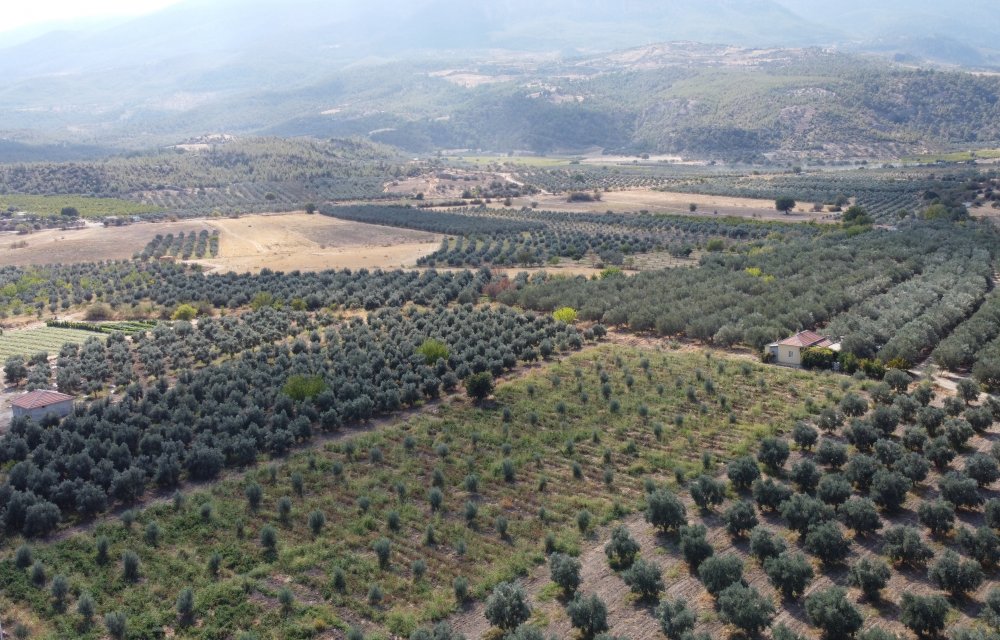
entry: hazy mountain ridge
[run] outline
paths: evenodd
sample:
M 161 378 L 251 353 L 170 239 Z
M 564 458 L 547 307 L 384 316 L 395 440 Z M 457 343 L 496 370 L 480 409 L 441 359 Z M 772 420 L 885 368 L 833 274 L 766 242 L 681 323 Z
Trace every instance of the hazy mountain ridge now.
M 188 1 L 134 20 L 58 30 L 8 48 L 0 58 L 0 71 L 8 81 L 0 90 L 0 115 L 8 136 L 22 142 L 27 131 L 75 143 L 145 147 L 205 133 L 338 136 L 363 135 L 418 151 L 452 147 L 546 151 L 599 147 L 618 150 L 681 151 L 703 155 L 815 149 L 854 143 L 864 134 L 892 146 L 935 147 L 996 138 L 985 106 L 965 115 L 943 91 L 909 70 L 895 69 L 888 63 L 837 54 L 837 43 L 878 50 L 913 63 L 912 47 L 977 64 L 989 64 L 992 53 L 980 49 L 996 20 L 983 0 L 970 0 L 985 16 L 974 29 L 933 2 L 839 3 L 834 7 L 811 0 L 683 0 L 666 4 L 652 0 L 505 0 L 471 5 L 454 0 L 419 0 L 405 5 L 297 0 L 279 7 L 268 1 L 207 3 Z M 933 109 L 919 94 L 886 99 L 881 82 L 868 82 L 867 74 L 889 74 L 891 85 L 935 96 Z M 992 78 L 961 76 L 959 96 L 997 95 Z M 928 122 L 932 111 L 959 117 L 959 124 Z M 673 38 L 682 44 L 652 45 Z

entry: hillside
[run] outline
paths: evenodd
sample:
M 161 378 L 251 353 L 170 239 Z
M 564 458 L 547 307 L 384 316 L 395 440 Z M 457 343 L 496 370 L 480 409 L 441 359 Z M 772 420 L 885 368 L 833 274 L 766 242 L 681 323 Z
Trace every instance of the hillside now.
M 936 3 L 863 5 L 849 2 L 842 17 L 809 0 L 677 2 L 574 0 L 570 2 L 513 0 L 470 6 L 451 0 L 425 0 L 396 7 L 383 0 L 363 5 L 298 0 L 287 6 L 259 0 L 248 4 L 184 2 L 139 19 L 57 29 L 29 39 L 0 33 L 0 71 L 7 81 L 0 90 L 0 138 L 9 140 L 0 160 L 73 159 L 89 147 L 41 146 L 56 143 L 102 147 L 145 149 L 204 134 L 341 137 L 361 135 L 417 152 L 454 148 L 548 152 L 599 148 L 612 151 L 681 153 L 698 157 L 753 158 L 766 153 L 887 158 L 916 152 L 982 145 L 996 140 L 998 77 L 930 66 L 929 59 L 989 70 L 996 61 L 987 36 L 996 20 L 976 2 L 970 10 L 984 15 L 975 27 L 961 26 Z

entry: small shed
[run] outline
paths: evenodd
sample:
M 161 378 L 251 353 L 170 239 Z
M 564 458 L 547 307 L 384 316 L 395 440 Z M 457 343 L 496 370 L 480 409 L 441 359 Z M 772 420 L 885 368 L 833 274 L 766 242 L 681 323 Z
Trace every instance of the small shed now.
M 64 417 L 72 412 L 75 400 L 74 396 L 50 390 L 36 390 L 21 395 L 12 401 L 13 418 L 27 417 L 37 422 L 49 414 L 53 414 L 59 417 Z
M 770 344 L 767 348 L 776 364 L 799 367 L 802 365 L 802 351 L 807 348 L 827 348 L 836 352 L 840 352 L 840 344 L 835 342 L 828 338 L 809 331 L 803 331 L 781 341 Z

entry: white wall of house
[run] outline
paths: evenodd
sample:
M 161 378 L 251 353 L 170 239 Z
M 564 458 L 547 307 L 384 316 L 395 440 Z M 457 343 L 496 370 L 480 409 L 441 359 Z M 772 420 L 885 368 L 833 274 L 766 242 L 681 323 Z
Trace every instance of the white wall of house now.
M 790 366 L 801 366 L 801 348 L 793 346 L 780 345 L 771 346 L 771 350 L 775 357 L 774 363 Z
M 13 417 L 16 418 L 24 416 L 28 417 L 35 422 L 38 422 L 48 414 L 54 414 L 61 418 L 70 414 L 73 410 L 74 402 L 71 398 L 64 401 L 45 406 L 32 409 L 23 409 L 16 406 L 13 407 Z

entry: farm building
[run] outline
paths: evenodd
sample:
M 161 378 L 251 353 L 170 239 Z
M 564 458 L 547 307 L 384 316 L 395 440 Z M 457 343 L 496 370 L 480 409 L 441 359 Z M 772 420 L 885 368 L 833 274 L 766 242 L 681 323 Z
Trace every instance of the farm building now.
M 805 348 L 827 348 L 833 351 L 840 351 L 840 344 L 834 342 L 830 339 L 810 331 L 803 331 L 781 341 L 768 345 L 767 349 L 776 364 L 798 367 L 802 365 L 802 353 Z
M 13 417 L 27 417 L 37 422 L 47 415 L 52 414 L 60 417 L 64 417 L 72 412 L 75 398 L 76 397 L 51 390 L 37 390 L 26 393 L 12 401 Z

